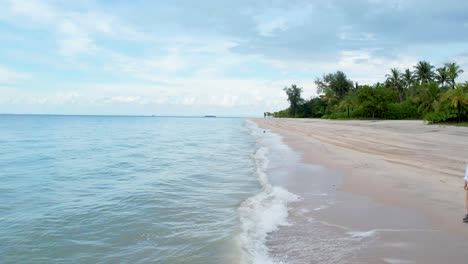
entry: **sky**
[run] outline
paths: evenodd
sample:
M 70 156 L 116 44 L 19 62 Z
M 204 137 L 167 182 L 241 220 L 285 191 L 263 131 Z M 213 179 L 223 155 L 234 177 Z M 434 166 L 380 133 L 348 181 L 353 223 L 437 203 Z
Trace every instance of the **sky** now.
M 468 80 L 468 0 L 429 1 L 425 0 L 330 0 L 326 1 L 280 0 L 261 1 L 249 0 L 225 1 L 212 0 L 184 1 L 106 1 L 0 0 L 0 113 L 146 115 L 199 115 L 256 116 L 286 108 L 288 104 L 283 88 L 294 83 L 304 88 L 303 97 L 308 98 L 316 96 L 314 80 L 326 73 L 342 70 L 355 82 L 366 84 L 383 81 L 390 68 L 411 68 L 420 60 L 427 60 L 439 68 L 443 63 L 455 61 L 466 71 L 459 80 Z

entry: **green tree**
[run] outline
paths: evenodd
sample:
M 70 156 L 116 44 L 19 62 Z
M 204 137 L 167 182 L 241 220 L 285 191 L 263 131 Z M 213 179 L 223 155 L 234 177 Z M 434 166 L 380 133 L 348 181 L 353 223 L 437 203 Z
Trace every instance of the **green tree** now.
M 353 84 L 342 71 L 327 74 L 315 81 L 319 97 L 304 101 L 301 97 L 302 89 L 294 85 L 284 88 L 291 106 L 284 110 L 272 114 L 277 117 L 307 117 L 347 118 L 357 117 L 370 118 L 405 119 L 423 118 L 431 123 L 461 120 L 468 120 L 468 82 L 461 84 L 456 84 L 456 79 L 464 71 L 455 63 L 447 63 L 437 69 L 427 61 L 420 61 L 414 68 L 413 73 L 409 68 L 402 72 L 395 68 L 391 69 L 390 73 L 385 76 L 386 80 L 384 84 L 378 82 L 372 86 Z M 448 87 L 454 88 L 447 91 Z
M 415 99 L 415 103 L 419 104 L 418 108 L 418 112 L 424 114 L 433 111 L 437 110 L 438 106 L 438 101 L 441 94 L 441 92 L 439 86 L 434 82 L 430 83 L 426 83 L 419 86 L 418 87 L 418 94 Z
M 385 118 L 385 113 L 388 108 L 388 105 L 393 102 L 395 96 L 395 92 L 389 89 L 382 85 L 377 84 L 373 87 L 367 85 L 361 86 L 356 92 L 357 100 L 364 117 L 381 118 Z
M 415 88 L 414 90 L 415 78 L 413 72 L 409 69 L 407 68 L 402 75 L 402 79 L 403 85 L 406 91 L 408 96 L 414 96 L 416 93 Z
M 464 91 L 467 92 L 468 92 L 468 81 L 464 81 L 466 82 L 463 84 L 461 84 L 463 88 Z
M 433 68 L 435 67 L 428 62 L 424 61 L 420 61 L 415 67 L 414 65 L 415 70 L 414 72 L 415 78 L 419 83 L 420 84 L 432 82 L 434 79 L 434 75 Z
M 306 103 L 308 106 L 310 113 L 310 117 L 315 118 L 319 118 L 323 116 L 325 114 L 327 106 L 327 103 L 319 97 L 314 97 L 316 98 L 312 98 L 308 101 Z
M 445 88 L 449 81 L 449 75 L 448 71 L 446 67 L 442 67 L 437 69 L 437 73 L 435 77 L 435 78 L 439 84 L 442 88 Z
M 404 92 L 403 87 L 402 76 L 400 72 L 397 68 L 392 68 L 390 74 L 386 74 L 386 81 L 389 86 L 395 91 L 398 96 L 398 101 L 401 102 L 404 100 Z
M 322 79 L 318 78 L 315 82 L 317 86 L 317 92 L 320 94 L 326 94 L 329 90 L 333 95 L 339 99 L 343 98 L 347 94 L 353 89 L 353 82 L 347 78 L 346 74 L 341 71 L 337 71 L 336 73 L 332 73 L 324 75 Z
M 463 86 L 459 84 L 459 85 L 456 86 L 456 89 L 452 89 L 446 92 L 443 97 L 443 100 L 448 100 L 450 101 L 453 108 L 457 109 L 458 113 L 458 120 L 461 121 L 462 113 L 463 106 L 468 104 L 468 93 L 465 93 Z
M 411 69 L 406 69 L 402 75 L 401 77 L 402 79 L 403 84 L 405 88 L 405 89 L 409 89 L 414 83 L 414 78 L 413 73 L 409 70 Z
M 284 90 L 286 93 L 290 104 L 289 111 L 290 117 L 296 117 L 301 104 L 305 101 L 301 98 L 301 94 L 303 90 L 303 89 L 292 83 L 291 87 L 285 87 Z
M 461 74 L 464 72 L 460 67 L 459 65 L 458 65 L 454 62 L 450 63 L 446 63 L 445 66 L 447 70 L 448 78 L 448 80 L 453 90 L 454 89 L 455 89 L 456 82 L 456 78 Z
M 346 110 L 347 114 L 347 118 L 350 118 L 350 107 L 351 109 L 357 106 L 356 98 L 353 93 L 350 93 L 342 99 L 338 106 L 338 108 L 345 110 Z
M 334 94 L 333 90 L 329 89 L 328 88 L 325 92 L 325 94 L 320 96 L 322 100 L 326 103 L 326 107 L 325 112 L 326 114 L 330 114 L 332 112 L 333 108 L 333 105 L 340 99 Z

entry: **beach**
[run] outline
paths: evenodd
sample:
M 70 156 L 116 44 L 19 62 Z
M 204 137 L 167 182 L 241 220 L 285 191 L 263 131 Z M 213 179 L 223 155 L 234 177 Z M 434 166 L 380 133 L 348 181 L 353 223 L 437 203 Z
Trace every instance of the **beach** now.
M 463 155 L 467 147 L 466 128 L 429 126 L 413 121 L 330 121 L 307 119 L 266 119 L 155 117 L 5 115 L 0 117 L 0 136 L 3 146 L 0 150 L 1 186 L 0 199 L 5 203 L 0 209 L 3 224 L 0 228 L 0 240 L 9 242 L 0 247 L 0 263 L 60 263 L 64 262 L 109 263 L 122 262 L 141 263 L 316 264 L 377 263 L 397 264 L 406 263 L 445 263 L 466 264 L 468 243 L 467 226 L 460 221 L 464 213 L 463 194 Z
M 281 240 L 285 237 L 294 235 L 314 242 L 314 233 L 307 234 L 306 230 L 314 225 L 313 219 L 326 224 L 321 226 L 339 229 L 353 237 L 369 238 L 379 234 L 363 248 L 356 249 L 351 258 L 347 258 L 350 263 L 439 263 L 443 261 L 450 263 L 466 263 L 468 240 L 468 226 L 460 221 L 465 214 L 464 203 L 463 177 L 468 155 L 468 129 L 462 127 L 427 125 L 420 121 L 335 121 L 312 119 L 255 119 L 254 121 L 262 128 L 282 136 L 285 143 L 300 154 L 302 162 L 307 165 L 317 165 L 334 173 L 293 173 L 285 184 L 288 190 L 303 197 L 301 202 L 293 205 L 290 214 L 291 221 L 302 226 L 300 233 L 288 227 L 281 229 L 274 236 Z M 317 198 L 307 193 L 311 186 L 318 188 L 317 181 L 329 197 L 336 185 L 335 202 L 327 211 L 317 206 Z M 290 258 L 289 263 L 317 263 L 309 260 L 311 255 L 304 253 L 301 260 Z M 285 246 L 278 250 L 278 255 L 291 253 Z M 301 211 L 308 215 L 309 221 L 301 220 Z M 332 263 L 334 259 L 327 259 L 321 263 L 328 262 Z M 275 250 L 275 241 L 269 244 Z M 337 259 L 341 263 L 346 263 L 341 259 Z M 327 179 L 332 174 L 338 175 Z M 330 240 L 325 236 L 324 241 Z

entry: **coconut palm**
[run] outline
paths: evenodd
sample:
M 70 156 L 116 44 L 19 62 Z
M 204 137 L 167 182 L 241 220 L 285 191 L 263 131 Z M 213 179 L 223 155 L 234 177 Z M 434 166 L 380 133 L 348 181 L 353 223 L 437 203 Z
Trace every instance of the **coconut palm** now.
M 445 66 L 447 68 L 448 78 L 451 85 L 452 89 L 455 89 L 456 82 L 455 81 L 458 76 L 464 72 L 460 67 L 459 65 L 458 65 L 454 62 L 450 63 L 446 63 Z
M 443 89 L 444 88 L 445 88 L 449 81 L 449 73 L 446 66 L 437 69 L 437 73 L 435 77 L 437 81 Z
M 414 78 L 413 73 L 409 70 L 411 69 L 406 69 L 402 75 L 401 76 L 402 81 L 405 88 L 405 89 L 409 89 L 409 88 L 414 82 Z
M 414 74 L 416 79 L 420 84 L 432 82 L 434 78 L 434 74 L 433 69 L 435 67 L 428 62 L 424 61 L 420 61 L 415 67 L 414 65 L 415 70 Z
M 406 69 L 402 75 L 401 76 L 402 81 L 404 88 L 408 94 L 410 96 L 414 96 L 416 93 L 414 85 L 415 83 L 415 78 L 413 73 L 410 69 Z
M 394 91 L 398 94 L 398 98 L 401 103 L 402 103 L 404 94 L 402 93 L 404 92 L 403 89 L 402 76 L 400 72 L 397 68 L 392 68 L 390 74 L 386 74 L 387 80 L 386 79 L 387 82 Z
M 443 100 L 449 100 L 451 103 L 452 107 L 456 108 L 458 111 L 458 117 L 460 122 L 461 116 L 461 114 L 462 106 L 468 104 L 468 93 L 465 93 L 462 85 L 458 84 L 455 89 L 452 89 L 446 92 L 443 97 Z
M 396 68 L 391 68 L 391 72 L 390 74 L 386 74 L 387 80 L 389 83 L 397 85 L 398 83 L 398 86 L 401 82 L 401 75 L 400 71 Z
M 438 100 L 440 96 L 440 90 L 437 84 L 438 83 L 429 83 L 427 84 L 423 84 L 423 85 L 419 87 L 420 91 L 418 96 L 416 98 L 416 102 L 419 103 L 418 112 L 423 114 L 431 111 L 436 110 L 438 104 Z
M 326 112 L 327 114 L 331 112 L 333 105 L 338 99 L 337 97 L 331 89 L 329 89 L 325 91 L 325 94 L 320 96 L 323 101 L 327 103 Z
M 354 96 L 350 95 L 346 96 L 341 100 L 341 101 L 338 106 L 341 109 L 343 109 L 347 111 L 347 117 L 350 118 L 350 108 L 355 108 L 353 107 L 357 106 L 356 100 Z

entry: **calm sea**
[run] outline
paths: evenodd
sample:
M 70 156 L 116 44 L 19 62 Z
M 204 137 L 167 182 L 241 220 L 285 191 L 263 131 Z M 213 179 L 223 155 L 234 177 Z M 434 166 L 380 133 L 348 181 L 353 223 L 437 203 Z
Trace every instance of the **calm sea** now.
M 2 115 L 0 122 L 0 263 L 270 263 L 265 242 L 267 234 L 286 222 L 288 202 L 295 199 L 294 195 L 269 184 L 264 171 L 268 165 L 267 149 L 259 140 L 264 133 L 247 120 L 234 118 L 171 118 L 143 117 Z

